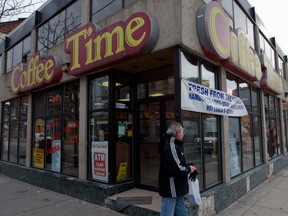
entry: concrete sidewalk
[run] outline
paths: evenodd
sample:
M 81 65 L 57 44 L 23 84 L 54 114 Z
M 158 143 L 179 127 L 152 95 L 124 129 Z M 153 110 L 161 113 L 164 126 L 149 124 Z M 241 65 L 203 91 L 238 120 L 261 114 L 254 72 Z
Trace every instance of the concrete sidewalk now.
M 223 211 L 216 215 L 219 216 L 288 216 L 288 167 L 287 167 L 279 172 L 276 176 L 272 176 L 266 181 L 262 184 L 246 195 L 238 201 L 227 208 Z
M 41 188 L 40 188 L 0 174 L 0 216 L 10 216 L 14 215 L 21 216 L 77 216 L 119 216 L 124 214 L 118 213 L 103 207 L 93 204 L 68 196 Z

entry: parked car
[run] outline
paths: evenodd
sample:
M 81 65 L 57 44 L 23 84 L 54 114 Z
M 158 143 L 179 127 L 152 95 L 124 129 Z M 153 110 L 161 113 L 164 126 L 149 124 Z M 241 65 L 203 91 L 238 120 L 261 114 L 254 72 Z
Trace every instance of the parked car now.
M 212 154 L 213 151 L 215 146 L 216 146 L 217 138 L 218 137 L 204 137 L 204 149 L 203 149 L 205 153 Z M 201 151 L 201 138 L 195 138 L 194 140 L 197 144 L 197 148 L 200 153 Z

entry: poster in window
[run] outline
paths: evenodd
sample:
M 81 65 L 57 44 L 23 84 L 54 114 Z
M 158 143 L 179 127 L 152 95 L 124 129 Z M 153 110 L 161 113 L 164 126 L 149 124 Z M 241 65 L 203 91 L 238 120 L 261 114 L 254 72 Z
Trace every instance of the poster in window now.
M 229 138 L 230 155 L 230 162 L 231 176 L 234 176 L 240 173 L 241 172 L 240 168 L 239 157 L 238 159 L 237 149 L 237 145 L 236 138 L 232 137 Z
M 44 168 L 44 149 L 37 148 L 33 148 L 33 164 L 35 168 L 45 169 Z
M 105 182 L 108 182 L 108 142 L 106 141 L 93 141 L 92 144 L 91 154 L 92 162 L 92 177 L 93 179 Z
M 53 140 L 52 143 L 52 171 L 59 172 L 60 172 L 61 156 L 61 140 Z

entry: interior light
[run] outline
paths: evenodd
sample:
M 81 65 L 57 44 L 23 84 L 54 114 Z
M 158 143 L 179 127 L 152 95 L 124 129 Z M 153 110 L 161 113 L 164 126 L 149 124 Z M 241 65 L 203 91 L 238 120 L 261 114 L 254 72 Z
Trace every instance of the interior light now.
M 109 82 L 107 81 L 105 81 L 101 83 L 101 86 L 108 87 L 109 87 Z M 115 83 L 116 88 L 117 87 L 123 85 L 120 83 Z
M 131 100 L 128 98 L 121 98 L 123 99 L 118 99 L 118 101 L 125 102 L 127 102 Z
M 155 97 L 164 96 L 164 94 L 162 93 L 152 93 L 154 94 L 149 94 L 150 97 Z

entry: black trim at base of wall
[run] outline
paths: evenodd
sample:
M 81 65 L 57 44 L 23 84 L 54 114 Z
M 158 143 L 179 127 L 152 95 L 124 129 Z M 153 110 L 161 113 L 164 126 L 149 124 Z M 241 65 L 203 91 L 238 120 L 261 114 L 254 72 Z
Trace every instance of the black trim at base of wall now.
M 14 178 L 33 185 L 53 191 L 68 195 L 88 202 L 104 206 L 106 198 L 113 195 L 136 187 L 134 182 L 128 182 L 117 185 L 108 185 L 96 182 L 82 180 L 68 176 L 64 175 L 31 168 L 27 168 L 27 167 L 0 161 L 0 173 L 9 177 Z
M 285 154 L 268 162 L 267 164 L 263 164 L 235 178 L 231 180 L 231 182 L 217 186 L 201 194 L 202 197 L 207 197 L 214 196 L 215 213 L 219 213 L 241 198 L 247 194 L 247 182 L 246 178 L 249 177 L 250 189 L 248 193 L 264 182 L 269 179 L 269 175 L 275 175 L 287 166 L 288 166 L 288 153 Z M 270 173 L 270 166 L 273 166 L 273 171 Z

